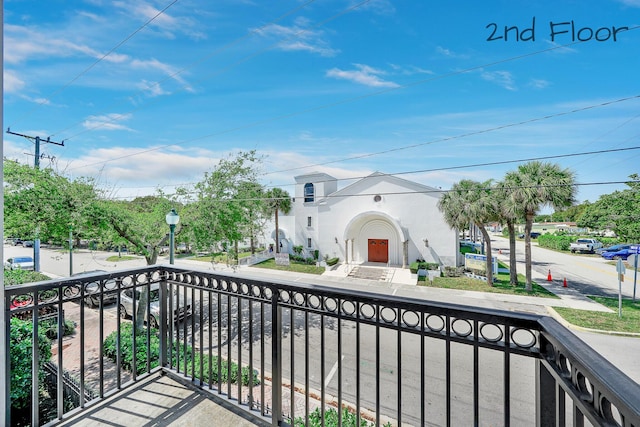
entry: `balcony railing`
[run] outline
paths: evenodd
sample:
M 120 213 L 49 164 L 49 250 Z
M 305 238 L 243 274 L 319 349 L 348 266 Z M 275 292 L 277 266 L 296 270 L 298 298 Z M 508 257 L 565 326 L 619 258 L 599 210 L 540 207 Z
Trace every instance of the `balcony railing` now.
M 640 387 L 551 318 L 295 283 L 159 266 L 9 287 L 5 291 L 7 339 L 3 346 L 9 353 L 12 317 L 27 319 L 33 330 L 28 338 L 30 348 L 40 348 L 44 316 L 55 316 L 53 351 L 48 370 L 53 366 L 53 386 L 47 398 L 38 351 L 31 362 L 32 388 L 27 418 L 32 425 L 55 424 L 80 413 L 158 371 L 191 383 L 204 393 L 218 395 L 259 425 L 311 425 L 312 418 L 336 415 L 340 426 L 346 416 L 375 425 L 509 425 L 526 426 L 601 425 L 640 426 Z M 9 379 L 15 366 L 7 363 L 2 397 L 6 408 L 11 407 Z M 152 295 L 130 301 L 131 320 L 120 318 L 118 308 L 127 304 L 127 295 Z M 75 333 L 64 338 L 65 320 L 75 322 Z M 25 414 L 7 409 L 4 424 Z M 142 324 L 159 327 L 126 327 L 137 322 L 142 314 Z M 162 303 L 152 302 L 156 288 Z M 132 353 L 139 356 L 127 362 L 125 356 Z M 89 307 L 90 295 L 99 308 Z M 130 329 L 137 340 L 126 335 Z M 111 344 L 103 344 L 109 335 Z

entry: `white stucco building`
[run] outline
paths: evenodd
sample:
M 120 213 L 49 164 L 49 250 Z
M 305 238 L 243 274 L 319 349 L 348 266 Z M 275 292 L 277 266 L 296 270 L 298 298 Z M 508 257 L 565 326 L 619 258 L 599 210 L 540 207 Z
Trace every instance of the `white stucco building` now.
M 319 249 L 320 257 L 337 257 L 350 263 L 377 262 L 406 268 L 411 262 L 421 259 L 446 265 L 456 265 L 458 261 L 458 233 L 446 224 L 437 206 L 441 194 L 440 190 L 396 177 L 379 173 L 375 173 L 338 190 L 336 178 L 324 173 L 312 173 L 295 177 L 296 182 L 295 195 L 290 214 L 279 216 L 280 238 L 283 252 L 291 252 L 293 245 L 302 245 L 308 255 Z M 271 231 L 269 235 L 273 243 L 275 236 L 275 225 L 270 223 Z

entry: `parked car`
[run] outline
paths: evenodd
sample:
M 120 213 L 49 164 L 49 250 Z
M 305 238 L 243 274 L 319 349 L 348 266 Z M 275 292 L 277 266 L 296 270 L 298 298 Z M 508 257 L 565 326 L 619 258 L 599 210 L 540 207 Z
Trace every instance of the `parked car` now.
M 531 238 L 534 239 L 535 239 L 541 235 L 541 233 L 539 232 L 531 232 L 530 235 Z M 518 238 L 524 238 L 525 236 L 525 234 L 523 233 L 518 235 Z
M 173 300 L 173 321 L 177 322 L 184 319 L 192 314 L 191 302 L 185 299 L 181 293 L 174 291 Z M 158 328 L 160 317 L 159 288 L 159 284 L 152 284 L 150 289 L 149 296 L 151 314 L 150 327 Z M 121 318 L 130 318 L 133 314 L 133 306 L 134 292 L 132 287 L 121 292 L 120 304 L 119 309 L 119 314 Z M 142 294 L 142 287 L 137 287 L 135 291 L 136 297 L 136 310 Z
M 13 241 L 13 245 L 15 246 L 32 247 L 33 247 L 34 242 L 30 240 L 14 239 Z
M 604 245 L 596 239 L 586 238 L 581 238 L 575 242 L 570 244 L 570 251 L 573 253 L 578 252 L 582 252 L 595 253 L 595 251 Z
M 605 247 L 596 249 L 596 254 L 601 254 L 605 252 L 615 252 L 624 249 L 629 249 L 631 245 L 632 244 L 617 244 L 607 247 Z
M 636 252 L 628 248 L 624 248 L 626 249 L 621 249 L 617 251 L 604 252 L 600 255 L 605 259 L 610 260 L 616 259 L 615 260 L 619 259 L 626 260 L 631 254 L 635 254 Z
M 10 270 L 34 270 L 34 261 L 32 257 L 27 257 L 24 256 L 20 257 L 14 257 L 7 259 L 4 263 L 4 268 Z
M 85 295 L 87 295 L 84 299 L 85 303 L 91 307 L 100 307 L 100 281 L 96 281 L 87 284 L 85 287 Z M 117 298 L 116 292 L 109 293 L 103 293 L 102 301 L 104 305 L 112 304 L 116 302 Z M 107 273 L 105 270 L 93 270 L 73 274 L 72 277 L 81 277 Z M 104 284 L 104 290 L 115 289 L 116 285 L 115 280 L 109 278 Z

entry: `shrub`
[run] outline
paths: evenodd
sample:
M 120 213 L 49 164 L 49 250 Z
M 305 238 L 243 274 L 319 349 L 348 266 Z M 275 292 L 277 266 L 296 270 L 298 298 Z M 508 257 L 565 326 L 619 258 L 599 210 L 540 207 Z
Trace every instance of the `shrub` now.
M 27 283 L 42 281 L 51 279 L 50 277 L 38 272 L 26 270 L 8 270 L 4 269 L 4 282 L 5 286 Z
M 32 341 L 33 329 L 32 322 L 22 320 L 15 318 L 11 318 L 10 351 L 11 373 L 11 403 L 12 409 L 20 410 L 31 406 L 32 372 L 32 362 L 33 358 L 32 347 Z M 44 330 L 38 329 L 39 378 L 39 384 L 44 384 L 45 377 L 42 368 L 45 362 L 49 361 L 51 357 L 51 341 L 47 338 Z
M 313 251 L 313 257 L 314 261 L 317 261 L 319 258 L 319 249 L 318 251 L 317 249 Z
M 330 258 L 326 259 L 326 263 L 328 266 L 332 266 L 336 265 L 339 261 L 339 258 L 335 257 L 334 258 Z
M 294 245 L 292 248 L 293 251 L 296 255 L 301 256 L 303 250 L 303 246 L 301 245 Z
M 42 328 L 49 339 L 56 339 L 58 334 L 57 325 L 57 319 L 48 319 L 40 322 L 40 328 Z M 75 331 L 75 324 L 71 321 L 65 319 L 63 323 L 63 336 L 72 335 Z
M 462 275 L 463 271 L 463 267 L 445 266 L 444 269 L 444 276 L 447 277 L 459 277 Z
M 316 260 L 312 258 L 306 258 L 302 256 L 296 255 L 290 255 L 290 260 L 309 265 L 314 265 L 316 264 Z
M 192 365 L 195 367 L 195 377 L 210 384 L 218 382 L 218 358 L 213 355 L 211 367 L 212 374 L 209 378 L 209 355 L 203 355 L 203 378 L 200 378 L 200 353 L 193 354 L 192 346 L 186 346 L 186 353 L 181 343 L 174 341 L 171 353 L 173 367 L 179 363 L 176 354 L 180 353 L 180 368 L 184 367 L 184 358 L 188 359 L 186 372 L 191 372 Z M 121 364 L 124 369 L 131 371 L 133 366 L 132 342 L 133 327 L 131 323 L 121 324 Z M 147 336 L 146 331 L 141 331 L 136 336 L 136 370 L 138 374 L 145 373 L 147 366 Z M 225 359 L 221 359 L 221 382 L 237 383 L 239 367 L 235 362 L 231 362 L 230 370 L 228 363 Z M 152 370 L 159 365 L 159 353 L 160 343 L 158 330 L 152 328 L 150 344 L 150 366 Z M 104 341 L 104 355 L 113 361 L 117 362 L 117 331 L 113 331 Z M 243 385 L 248 385 L 251 372 L 246 366 L 241 369 L 241 377 Z M 261 384 L 257 373 L 253 371 L 253 385 Z M 229 379 L 229 369 L 232 373 Z
M 308 427 L 318 427 L 322 426 L 331 427 L 338 427 L 338 410 L 334 408 L 329 408 L 325 410 L 324 415 L 324 422 L 323 422 L 320 408 L 317 408 L 309 414 L 309 423 Z M 356 414 L 352 412 L 347 408 L 343 408 L 341 416 L 341 427 L 373 427 L 375 424 L 366 420 L 361 418 L 359 425 L 356 424 L 357 420 Z M 305 419 L 302 417 L 295 418 L 294 427 L 306 427 Z M 387 423 L 382 426 L 385 427 L 391 427 L 391 423 Z
M 570 243 L 576 240 L 574 236 L 565 235 L 543 234 L 538 237 L 537 240 L 539 246 L 551 249 L 565 251 L 569 251 Z
M 437 263 L 432 263 L 421 261 L 417 261 L 410 264 L 410 270 L 412 274 L 416 274 L 419 269 L 432 270 L 438 270 L 441 266 Z

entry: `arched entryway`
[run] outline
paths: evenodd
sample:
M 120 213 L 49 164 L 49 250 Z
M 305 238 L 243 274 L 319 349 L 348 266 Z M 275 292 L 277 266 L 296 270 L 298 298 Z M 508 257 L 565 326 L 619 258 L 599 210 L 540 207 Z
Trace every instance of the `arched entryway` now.
M 351 220 L 347 226 L 344 236 L 346 261 L 351 262 L 367 262 L 388 263 L 392 265 L 399 265 L 406 266 L 406 252 L 405 248 L 407 239 L 398 221 L 387 214 L 380 212 L 366 212 L 358 215 Z

